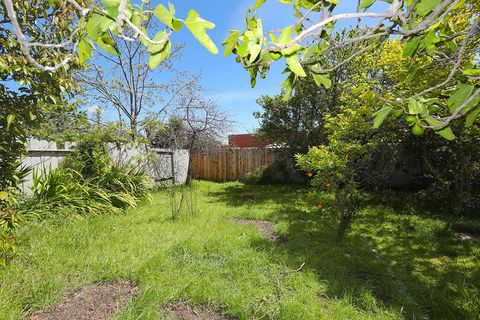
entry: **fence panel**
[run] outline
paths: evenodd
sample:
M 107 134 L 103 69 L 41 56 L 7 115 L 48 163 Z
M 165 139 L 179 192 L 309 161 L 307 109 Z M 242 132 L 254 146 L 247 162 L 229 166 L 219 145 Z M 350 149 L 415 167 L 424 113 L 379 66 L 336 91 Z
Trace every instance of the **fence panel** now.
M 192 174 L 194 178 L 203 180 L 216 181 L 234 181 L 242 179 L 246 173 L 252 171 L 261 166 L 270 165 L 277 161 L 277 151 L 273 149 L 245 148 L 225 149 L 219 152 L 210 154 L 202 154 L 198 153 L 192 155 Z
M 138 163 L 138 167 L 147 166 L 147 172 L 154 180 L 162 180 L 162 178 L 172 178 L 173 171 L 173 179 L 176 184 L 184 184 L 187 178 L 187 174 L 189 158 L 189 151 L 181 149 L 176 150 L 137 148 L 123 148 L 119 149 L 114 145 L 109 145 L 109 151 L 112 158 L 117 164 L 143 159 L 142 163 Z M 31 189 L 33 182 L 33 169 L 41 174 L 53 169 L 57 168 L 67 155 L 72 152 L 75 145 L 74 143 L 67 143 L 61 148 L 54 142 L 33 139 L 29 139 L 28 155 L 22 159 L 22 167 L 26 167 L 32 169 L 25 178 L 20 187 L 23 192 L 27 194 L 31 193 Z M 157 156 L 154 161 L 150 161 L 146 154 L 151 151 L 156 152 Z

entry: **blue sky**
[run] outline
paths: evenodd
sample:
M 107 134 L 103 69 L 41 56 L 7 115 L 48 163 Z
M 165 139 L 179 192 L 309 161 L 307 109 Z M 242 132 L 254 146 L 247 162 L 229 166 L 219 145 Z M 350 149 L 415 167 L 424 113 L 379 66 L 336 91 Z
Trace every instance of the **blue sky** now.
M 274 64 L 266 80 L 258 79 L 256 86 L 253 90 L 250 86 L 249 74 L 236 62 L 233 55 L 228 58 L 224 56 L 221 44 L 228 34 L 229 29 L 241 29 L 244 24 L 244 18 L 247 8 L 255 3 L 255 0 L 205 0 L 201 1 L 195 0 L 174 0 L 170 1 L 175 5 L 178 17 L 183 18 L 187 16 L 188 10 L 192 8 L 199 12 L 200 16 L 216 24 L 216 28 L 209 31 L 209 35 L 219 48 L 220 53 L 214 56 L 210 53 L 194 39 L 185 27 L 171 38 L 174 43 L 185 43 L 185 48 L 182 59 L 176 64 L 177 68 L 191 73 L 202 72 L 202 84 L 209 90 L 208 95 L 216 98 L 221 109 L 227 111 L 236 123 L 229 133 L 238 133 L 253 132 L 259 125 L 257 120 L 253 117 L 252 112 L 262 109 L 256 104 L 256 99 L 262 95 L 272 95 L 280 92 L 280 86 L 285 77 L 281 74 L 284 68 L 283 62 Z M 265 30 L 283 27 L 293 22 L 291 7 L 274 0 L 269 0 L 258 11 L 258 15 L 262 20 Z M 354 12 L 357 4 L 357 0 L 340 0 L 337 12 Z M 384 10 L 384 6 L 372 7 L 372 11 Z M 166 1 L 152 0 L 153 6 Z M 352 21 L 340 24 L 341 28 L 356 21 Z

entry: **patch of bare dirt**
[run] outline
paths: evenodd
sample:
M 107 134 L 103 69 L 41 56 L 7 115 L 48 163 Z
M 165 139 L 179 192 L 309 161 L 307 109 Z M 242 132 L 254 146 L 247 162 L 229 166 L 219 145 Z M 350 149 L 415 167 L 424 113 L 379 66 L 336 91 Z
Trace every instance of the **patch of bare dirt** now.
M 277 234 L 273 230 L 276 224 L 275 222 L 264 220 L 257 220 L 241 218 L 236 218 L 232 220 L 234 221 L 241 224 L 249 225 L 253 225 L 257 227 L 261 232 L 264 236 L 272 241 L 279 241 L 281 237 Z
M 181 303 L 171 304 L 166 306 L 163 310 L 163 315 L 165 319 L 174 320 L 233 320 L 233 318 L 226 317 L 217 312 L 209 306 L 200 306 L 193 308 L 185 302 L 179 302 Z
M 100 284 L 93 284 L 79 290 L 67 294 L 61 302 L 57 305 L 49 307 L 45 309 L 34 312 L 29 318 L 29 320 L 63 320 L 67 319 L 72 320 L 97 320 L 110 318 L 115 314 L 132 298 L 138 294 L 138 288 L 130 282 L 124 281 L 123 282 Z

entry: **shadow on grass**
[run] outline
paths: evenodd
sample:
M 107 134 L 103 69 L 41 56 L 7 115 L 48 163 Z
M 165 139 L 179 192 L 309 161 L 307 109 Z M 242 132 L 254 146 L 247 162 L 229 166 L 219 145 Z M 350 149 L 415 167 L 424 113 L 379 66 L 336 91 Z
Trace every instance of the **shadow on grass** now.
M 251 186 L 239 185 L 228 185 L 221 190 L 210 193 L 211 201 L 224 202 L 229 206 L 249 209 L 253 207 L 269 209 L 271 220 L 286 224 L 285 241 L 275 244 L 264 239 L 253 244 L 260 250 L 265 250 L 272 258 L 287 257 L 285 264 L 294 267 L 305 263 L 305 268 L 315 273 L 320 281 L 327 283 L 326 297 L 345 299 L 362 310 L 373 311 L 379 304 L 404 315 L 408 319 L 477 319 L 480 312 L 480 245 L 478 238 L 464 242 L 450 229 L 446 221 L 415 214 L 408 215 L 396 213 L 392 208 L 385 205 L 374 205 L 372 201 L 361 209 L 350 232 L 343 241 L 339 241 L 332 226 L 334 221 L 328 211 L 314 210 L 314 204 L 305 196 L 309 189 L 292 186 Z

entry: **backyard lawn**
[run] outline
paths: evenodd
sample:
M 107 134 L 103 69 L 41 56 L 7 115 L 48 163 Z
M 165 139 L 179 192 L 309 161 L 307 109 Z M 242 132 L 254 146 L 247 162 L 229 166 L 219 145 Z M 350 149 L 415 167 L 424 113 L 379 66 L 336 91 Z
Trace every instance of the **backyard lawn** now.
M 5 269 L 0 269 L 0 319 L 26 319 L 32 312 L 57 303 L 70 291 L 95 283 L 129 280 L 138 286 L 138 294 L 116 315 L 117 319 L 162 319 L 165 306 L 181 301 L 193 306 L 207 305 L 226 317 L 234 319 L 477 319 L 480 312 L 480 227 L 472 222 L 468 230 L 462 229 L 466 224 L 461 221 L 446 221 L 438 217 L 418 215 L 397 206 L 363 204 L 353 224 L 353 228 L 342 242 L 337 239 L 328 205 L 329 197 L 322 200 L 326 208 L 319 209 L 306 188 L 290 186 L 249 186 L 238 183 L 223 183 L 195 182 L 193 192 L 186 192 L 185 209 L 173 220 L 169 190 L 153 193 L 152 201 L 121 215 L 103 215 L 62 222 L 46 221 L 26 224 L 19 237 L 21 250 L 15 260 Z M 276 235 L 268 234 L 270 224 L 261 224 L 262 229 L 234 218 L 241 218 L 273 221 Z

